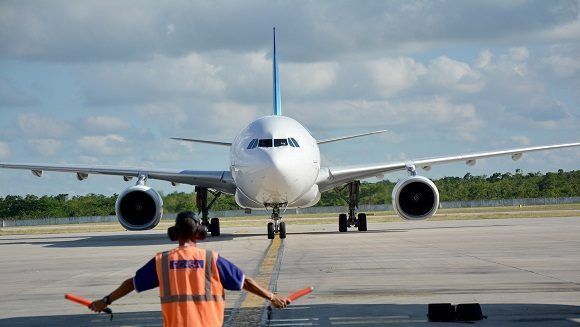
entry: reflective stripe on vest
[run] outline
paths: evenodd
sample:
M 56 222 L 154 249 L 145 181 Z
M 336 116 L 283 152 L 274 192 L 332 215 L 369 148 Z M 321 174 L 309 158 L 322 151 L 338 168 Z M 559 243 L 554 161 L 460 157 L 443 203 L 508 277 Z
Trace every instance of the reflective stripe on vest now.
M 213 261 L 213 252 L 206 249 L 204 266 L 205 278 L 205 294 L 187 295 L 171 295 L 171 291 L 169 273 L 169 252 L 163 252 L 161 258 L 161 265 L 162 271 L 161 271 L 163 287 L 163 293 L 160 299 L 162 304 L 177 302 L 188 302 L 225 301 L 225 294 L 215 295 L 211 294 L 212 285 Z

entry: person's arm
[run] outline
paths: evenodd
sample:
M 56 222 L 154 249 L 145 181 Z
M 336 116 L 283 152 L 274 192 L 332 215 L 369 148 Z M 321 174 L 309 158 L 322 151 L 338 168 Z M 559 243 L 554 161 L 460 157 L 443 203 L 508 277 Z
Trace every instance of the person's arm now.
M 110 303 L 112 303 L 117 300 L 123 297 L 135 289 L 133 281 L 133 278 L 128 278 L 130 279 L 125 280 L 122 284 L 109 295 L 108 294 Z M 108 306 L 102 299 L 94 301 L 90 306 L 90 309 L 96 312 L 100 312 Z
M 250 277 L 245 277 L 243 287 L 243 289 L 249 292 L 268 300 L 277 308 L 285 308 L 291 301 L 287 298 L 273 293 L 262 287 Z

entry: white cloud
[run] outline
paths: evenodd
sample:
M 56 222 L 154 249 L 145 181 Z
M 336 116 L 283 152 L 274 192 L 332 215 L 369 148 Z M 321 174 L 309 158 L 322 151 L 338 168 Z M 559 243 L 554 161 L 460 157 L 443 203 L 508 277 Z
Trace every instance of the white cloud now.
M 228 137 L 231 139 L 253 120 L 258 118 L 260 116 L 258 107 L 253 105 L 248 105 L 232 102 L 220 102 L 213 105 L 210 117 L 212 124 L 218 130 L 221 137 Z
M 437 133 L 440 137 L 459 138 L 471 141 L 477 140 L 476 134 L 485 126 L 485 122 L 477 113 L 476 107 L 470 103 L 454 103 L 447 98 L 436 97 L 428 100 L 392 102 L 386 101 L 370 101 L 364 100 L 303 103 L 291 106 L 292 110 L 302 123 L 308 126 L 322 126 L 326 129 L 346 129 L 357 128 L 357 130 L 375 128 L 408 128 L 420 130 L 424 133 Z
M 68 122 L 54 118 L 43 116 L 33 113 L 26 113 L 18 115 L 17 122 L 20 129 L 23 133 L 29 136 L 40 138 L 44 137 L 49 138 L 61 138 L 69 135 L 72 130 L 72 126 Z
M 531 140 L 527 137 L 525 136 L 517 135 L 511 137 L 511 140 L 525 146 L 528 146 L 532 144 Z
M 103 136 L 84 136 L 77 140 L 77 144 L 81 152 L 84 154 L 100 156 L 113 156 L 127 154 L 132 152 L 132 149 L 124 137 L 113 134 Z
M 475 67 L 479 69 L 484 68 L 490 64 L 492 62 L 493 56 L 492 52 L 488 49 L 484 50 L 479 55 L 475 62 Z
M 128 128 L 129 124 L 118 117 L 112 116 L 90 116 L 83 119 L 83 125 L 85 129 L 91 132 L 104 133 L 108 133 L 113 132 L 122 131 Z
M 414 59 L 406 57 L 399 57 L 397 58 L 387 58 L 370 62 L 369 62 L 367 67 L 373 78 L 379 93 L 387 97 L 391 96 L 399 92 L 412 86 L 417 81 L 418 77 L 427 73 L 427 70 L 424 65 L 415 61 Z
M 54 139 L 33 139 L 28 141 L 28 145 L 32 148 L 39 154 L 43 156 L 54 156 L 62 147 L 62 142 L 58 140 Z
M 5 142 L 0 141 L 0 159 L 7 159 L 11 157 L 11 150 L 9 144 Z
M 282 65 L 281 69 L 283 69 L 285 73 L 282 77 L 282 81 L 281 82 L 284 87 L 285 92 L 291 96 L 293 95 L 300 96 L 315 94 L 326 90 L 335 83 L 339 67 L 338 62 L 324 62 L 320 63 L 310 63 L 306 64 L 300 63 L 293 63 Z
M 426 77 L 429 82 L 438 86 L 462 92 L 477 92 L 481 90 L 483 86 L 483 84 L 478 73 L 472 70 L 470 66 L 466 63 L 451 59 L 446 56 L 441 56 L 430 62 L 428 69 L 428 74 Z
M 573 41 L 577 41 L 580 37 L 580 21 L 577 17 L 576 20 L 571 22 L 564 23 L 559 25 L 549 27 L 541 31 L 538 35 L 539 38 L 548 40 L 552 42 Z M 578 7 L 576 7 L 576 11 L 578 11 Z
M 548 57 L 543 59 L 542 62 L 548 66 L 556 76 L 563 78 L 567 78 L 572 76 L 576 74 L 580 71 L 580 61 L 577 57 L 573 57 L 557 54 L 553 54 Z
M 511 59 L 516 62 L 522 62 L 527 60 L 530 56 L 529 50 L 525 47 L 513 47 L 508 49 L 508 54 L 510 58 Z
M 168 124 L 172 126 L 180 126 L 187 122 L 189 116 L 185 110 L 180 107 L 174 104 L 166 103 L 161 104 L 150 104 L 137 107 L 136 112 L 144 119 L 149 122 L 163 123 Z
M 86 81 L 84 91 L 88 103 L 92 105 L 104 105 L 108 104 L 161 102 L 175 99 L 177 97 L 202 97 L 221 96 L 226 89 L 226 85 L 220 74 L 221 68 L 212 62 L 211 58 L 192 53 L 184 57 L 175 58 L 160 56 L 154 56 L 151 60 L 130 62 L 123 64 L 95 64 L 82 71 L 81 76 Z

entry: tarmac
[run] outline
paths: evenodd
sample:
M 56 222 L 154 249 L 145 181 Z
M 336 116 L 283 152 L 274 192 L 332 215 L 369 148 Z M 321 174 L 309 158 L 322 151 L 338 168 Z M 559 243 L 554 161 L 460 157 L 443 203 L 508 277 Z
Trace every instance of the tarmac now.
M 311 284 L 315 292 L 296 301 L 285 310 L 273 310 L 269 318 L 263 301 L 256 301 L 243 292 L 227 292 L 226 326 L 265 326 L 464 326 L 466 323 L 431 323 L 426 316 L 428 303 L 480 303 L 486 319 L 472 323 L 483 326 L 580 326 L 580 217 L 564 218 L 503 219 L 382 223 L 369 224 L 369 231 L 338 233 L 336 224 L 287 225 L 288 237 L 283 241 L 271 241 L 266 238 L 266 218 L 263 227 L 222 228 L 222 237 L 209 239 L 198 246 L 215 250 L 272 289 L 285 295 Z M 114 318 L 111 323 L 107 315 L 94 313 L 63 298 L 67 292 L 93 299 L 102 298 L 159 252 L 173 247 L 163 229 L 144 232 L 0 236 L 0 326 L 158 326 L 162 324 L 157 290 L 131 294 L 113 304 Z

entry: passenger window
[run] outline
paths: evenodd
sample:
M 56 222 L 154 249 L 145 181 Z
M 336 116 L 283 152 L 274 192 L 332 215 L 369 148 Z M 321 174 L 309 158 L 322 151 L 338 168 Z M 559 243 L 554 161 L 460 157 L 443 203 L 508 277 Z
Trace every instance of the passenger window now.
M 295 140 L 297 139 L 291 138 L 290 137 L 290 141 L 296 146 L 294 147 L 300 147 L 297 141 Z
M 291 139 L 289 137 L 288 141 L 288 143 L 291 147 L 295 147 L 295 146 Z
M 248 146 L 247 149 L 252 149 L 256 147 L 257 145 L 258 140 L 257 139 L 253 139 Z
M 260 139 L 258 145 L 260 147 L 272 147 L 272 139 Z
M 286 139 L 274 139 L 274 145 L 275 147 L 286 146 L 288 145 L 288 140 Z

